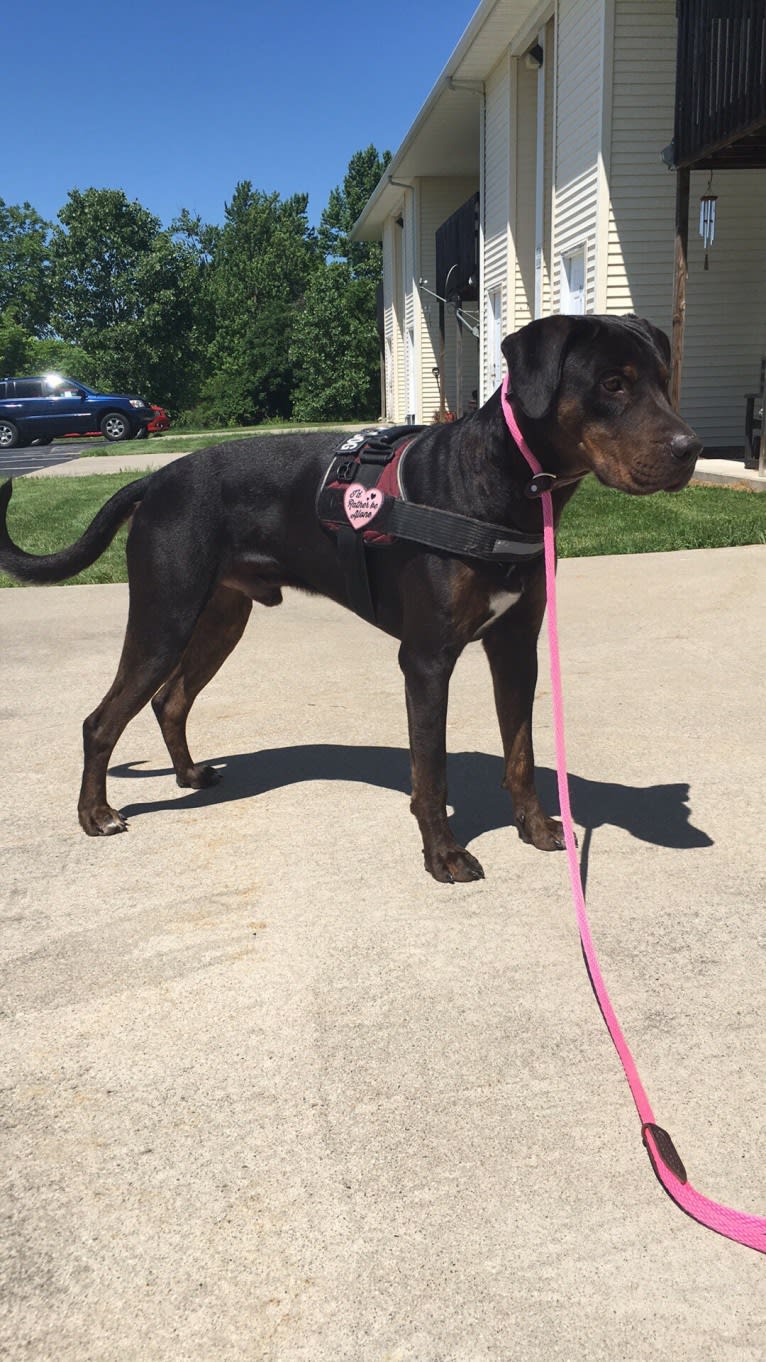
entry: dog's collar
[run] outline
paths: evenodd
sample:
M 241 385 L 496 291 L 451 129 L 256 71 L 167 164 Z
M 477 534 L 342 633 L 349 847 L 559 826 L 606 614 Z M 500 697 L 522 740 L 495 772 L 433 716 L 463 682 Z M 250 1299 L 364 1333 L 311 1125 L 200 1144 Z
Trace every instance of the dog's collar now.
M 585 477 L 585 473 L 569 477 L 563 477 L 544 470 L 522 433 L 512 407 L 510 388 L 510 373 L 505 376 L 501 389 L 501 404 L 505 421 L 512 438 L 527 462 L 534 475 L 524 488 L 524 494 L 531 499 L 537 499 L 545 493 L 578 483 Z

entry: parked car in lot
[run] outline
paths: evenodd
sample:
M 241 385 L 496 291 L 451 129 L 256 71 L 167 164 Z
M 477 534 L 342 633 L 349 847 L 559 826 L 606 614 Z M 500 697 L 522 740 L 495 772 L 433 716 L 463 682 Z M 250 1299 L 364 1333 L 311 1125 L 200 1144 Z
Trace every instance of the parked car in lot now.
M 153 418 L 146 426 L 143 431 L 138 432 L 136 438 L 141 438 L 146 435 L 165 432 L 171 427 L 169 417 L 165 409 L 155 404 L 150 404 L 153 414 Z M 76 438 L 82 438 L 83 432 L 68 431 L 66 435 Z M 97 430 L 85 432 L 87 436 L 98 436 L 102 433 Z
M 98 431 L 109 441 L 122 441 L 145 434 L 155 415 L 153 408 L 145 399 L 134 395 L 99 394 L 79 382 L 54 374 L 24 378 L 7 378 L 0 380 L 0 449 L 8 449 L 35 441 L 40 444 L 48 444 L 57 435 Z
M 160 433 L 169 430 L 170 426 L 170 421 L 167 411 L 162 407 L 155 404 L 151 404 L 154 415 L 153 420 L 148 424 L 147 428 L 148 434 Z

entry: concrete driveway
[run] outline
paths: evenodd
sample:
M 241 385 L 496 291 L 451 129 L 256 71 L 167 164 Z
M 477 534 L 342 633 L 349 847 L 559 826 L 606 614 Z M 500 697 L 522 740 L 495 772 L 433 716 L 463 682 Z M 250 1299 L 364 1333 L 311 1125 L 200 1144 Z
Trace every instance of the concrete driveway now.
M 97 842 L 79 834 L 74 811 L 80 768 L 79 724 L 110 683 L 122 638 L 127 590 L 119 585 L 0 592 L 4 1064 L 2 1356 L 16 1362 L 507 1362 L 761 1362 L 766 1318 L 764 1258 L 696 1226 L 666 1198 L 649 1169 L 632 1103 L 583 971 L 562 856 L 538 854 L 508 830 L 488 672 L 480 646 L 467 651 L 455 677 L 450 718 L 450 781 L 457 829 L 485 864 L 485 882 L 448 888 L 426 878 L 407 800 L 406 725 L 394 643 L 328 603 L 291 595 L 280 610 L 256 611 L 243 643 L 194 709 L 192 752 L 226 767 L 221 787 L 201 793 L 177 790 L 150 712 L 133 722 L 115 753 L 110 796 L 130 816 L 129 834 Z M 609 987 L 660 1122 L 671 1132 L 696 1188 L 739 1208 L 766 1215 L 764 752 L 766 745 L 766 547 L 563 562 L 560 583 L 570 762 L 593 928 Z M 536 743 L 545 798 L 555 804 L 548 682 L 541 679 Z

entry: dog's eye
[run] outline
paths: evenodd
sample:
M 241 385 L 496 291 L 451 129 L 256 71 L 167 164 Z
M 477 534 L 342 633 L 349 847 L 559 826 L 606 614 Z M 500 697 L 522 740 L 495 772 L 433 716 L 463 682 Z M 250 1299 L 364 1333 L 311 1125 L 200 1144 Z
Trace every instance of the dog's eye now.
M 602 379 L 602 387 L 607 391 L 611 393 L 617 393 L 623 391 L 625 386 L 622 376 L 616 375 L 609 375 Z

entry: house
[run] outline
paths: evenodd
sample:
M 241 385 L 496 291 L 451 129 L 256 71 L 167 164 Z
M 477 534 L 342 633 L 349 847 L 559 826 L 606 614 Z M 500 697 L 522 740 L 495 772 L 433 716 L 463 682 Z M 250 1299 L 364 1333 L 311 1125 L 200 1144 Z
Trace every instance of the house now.
M 667 331 L 683 342 L 682 413 L 712 450 L 742 449 L 746 393 L 759 389 L 766 343 L 766 160 L 719 159 L 700 145 L 684 167 L 693 230 L 682 235 L 684 297 L 679 292 L 677 263 L 679 211 L 673 144 L 676 110 L 677 0 L 483 0 L 354 228 L 357 238 L 382 240 L 384 260 L 383 305 L 385 418 L 428 423 L 436 416 L 459 415 L 487 398 L 502 379 L 501 339 L 534 318 L 556 313 L 639 313 Z M 714 38 L 724 56 L 733 45 L 727 14 L 743 18 L 733 37 L 746 56 L 747 79 L 763 85 L 766 57 L 766 0 L 678 0 L 678 9 L 692 10 L 703 61 Z M 715 196 L 716 238 L 706 249 L 694 219 L 703 196 Z

